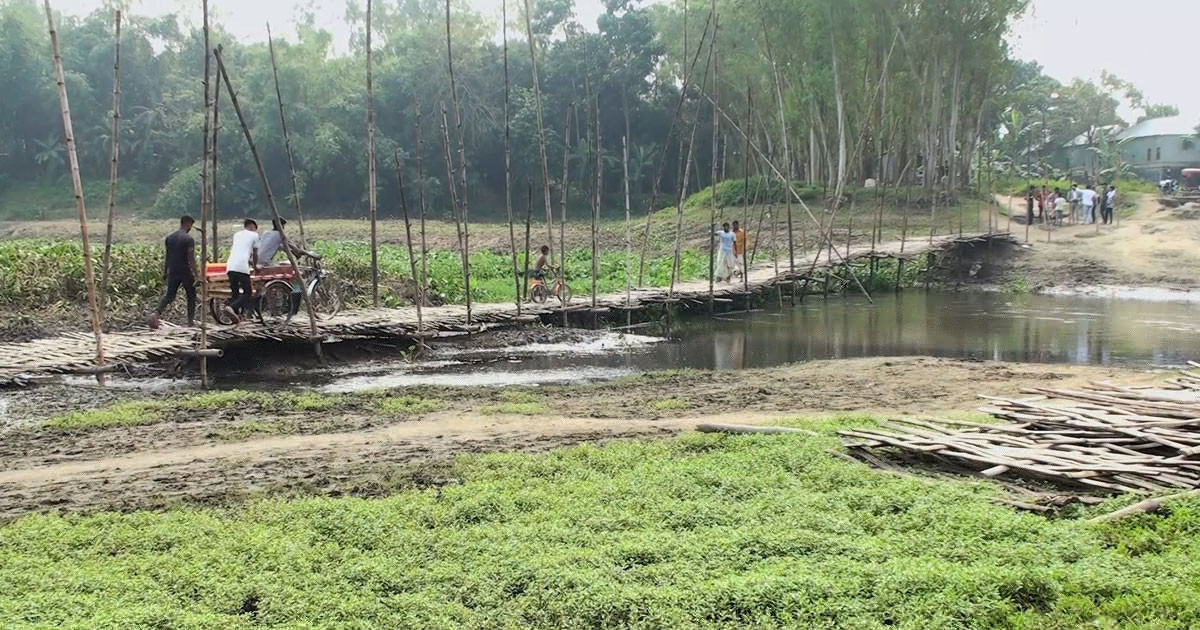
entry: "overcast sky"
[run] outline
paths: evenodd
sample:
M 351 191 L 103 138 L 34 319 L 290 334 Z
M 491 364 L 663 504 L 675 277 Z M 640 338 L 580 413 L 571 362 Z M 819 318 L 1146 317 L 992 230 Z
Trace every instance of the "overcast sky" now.
M 1039 61 L 1050 75 L 1065 82 L 1074 77 L 1097 80 L 1102 70 L 1107 70 L 1139 86 L 1150 101 L 1177 105 L 1184 114 L 1196 116 L 1200 123 L 1200 85 L 1193 66 L 1200 60 L 1200 50 L 1195 46 L 1200 18 L 1200 0 L 1033 0 L 1031 10 L 1013 26 L 1012 44 L 1017 57 Z M 332 31 L 342 48 L 349 34 L 344 22 L 345 0 L 209 0 L 213 17 L 235 35 L 250 40 L 264 40 L 266 20 L 272 20 L 275 33 L 286 36 L 301 7 L 311 7 L 322 26 Z M 133 13 L 160 14 L 175 11 L 199 20 L 199 0 L 133 0 Z M 103 0 L 51 0 L 55 9 L 83 15 L 101 6 Z M 601 0 L 575 0 L 579 22 L 593 27 L 602 7 Z M 501 0 L 470 0 L 482 12 L 499 20 Z M 520 6 L 521 0 L 510 0 L 510 10 Z M 1135 117 L 1130 111 L 1124 111 L 1126 118 Z

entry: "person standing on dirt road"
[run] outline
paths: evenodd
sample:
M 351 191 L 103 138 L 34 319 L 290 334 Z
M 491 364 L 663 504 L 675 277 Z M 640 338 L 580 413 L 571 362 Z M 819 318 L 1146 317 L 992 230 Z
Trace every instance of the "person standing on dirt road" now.
M 1085 188 L 1080 191 L 1080 195 L 1081 203 L 1083 207 L 1084 223 L 1089 224 L 1094 223 L 1096 219 L 1094 207 L 1097 200 L 1097 192 L 1091 188 L 1090 184 L 1085 184 Z
M 195 221 L 190 215 L 181 216 L 179 229 L 165 238 L 164 273 L 167 288 L 166 293 L 159 303 L 155 311 L 150 314 L 148 323 L 152 329 L 159 329 L 161 315 L 176 298 L 178 290 L 182 285 L 186 296 L 188 313 L 187 318 L 188 326 L 194 326 L 197 299 L 196 295 L 195 242 L 190 233 Z
M 1114 215 L 1117 198 L 1116 186 L 1110 185 L 1105 196 L 1104 205 L 1104 212 L 1103 216 L 1105 224 L 1112 224 Z
M 256 255 L 260 240 L 257 223 L 252 219 L 245 219 L 243 229 L 234 235 L 226 265 L 226 271 L 229 279 L 231 292 L 231 303 L 223 310 L 235 320 L 235 326 L 240 324 L 242 314 L 252 305 L 253 289 L 250 274 L 256 263 Z

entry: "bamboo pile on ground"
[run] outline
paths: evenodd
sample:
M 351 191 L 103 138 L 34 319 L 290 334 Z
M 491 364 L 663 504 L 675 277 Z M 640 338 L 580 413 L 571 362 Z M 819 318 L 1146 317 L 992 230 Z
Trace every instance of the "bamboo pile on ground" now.
M 889 461 L 933 463 L 942 468 L 1007 481 L 1046 483 L 1077 491 L 1101 493 L 1153 492 L 1200 487 L 1200 375 L 1185 370 L 1162 388 L 1134 388 L 1101 381 L 1076 389 L 1042 387 L 1027 389 L 1023 398 L 982 396 L 989 403 L 980 410 L 1006 423 L 990 424 L 958 421 L 901 419 L 884 423 L 883 428 L 840 431 L 852 458 L 884 468 L 890 467 Z

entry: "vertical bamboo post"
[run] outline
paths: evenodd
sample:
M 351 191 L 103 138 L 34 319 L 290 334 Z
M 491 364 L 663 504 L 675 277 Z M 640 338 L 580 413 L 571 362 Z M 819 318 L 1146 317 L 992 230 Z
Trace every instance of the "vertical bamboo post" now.
M 219 120 L 219 107 L 222 82 L 218 78 L 213 89 L 212 135 L 210 147 L 211 159 L 211 170 L 209 180 L 210 184 L 209 219 L 212 223 L 211 256 L 212 261 L 216 263 L 219 258 L 218 225 L 217 200 L 218 186 L 217 174 L 218 160 L 217 147 L 220 127 Z
M 750 226 L 749 171 L 749 147 L 743 147 L 743 162 L 742 166 L 744 178 L 743 187 L 743 198 L 742 229 L 744 234 L 749 230 Z M 748 278 L 751 258 L 746 250 L 748 236 L 743 239 L 742 252 L 743 261 L 742 276 L 744 293 L 749 294 Z M 746 92 L 747 101 L 746 120 L 748 125 L 752 115 L 752 97 L 749 83 L 747 83 Z M 747 296 L 745 309 L 750 311 L 750 304 Z
M 422 126 L 422 113 L 420 100 L 418 96 L 415 103 L 416 109 L 417 166 L 418 190 L 420 217 L 421 273 L 418 285 L 419 297 L 422 306 L 428 303 L 428 280 L 427 261 L 428 255 L 426 235 L 427 206 L 425 197 L 424 154 L 424 146 Z
M 418 286 L 418 292 L 416 308 L 419 335 L 423 334 L 423 307 L 420 287 L 420 279 L 417 272 L 417 266 L 413 243 L 412 228 L 409 210 L 407 204 L 407 196 L 404 181 L 402 164 L 399 156 L 398 149 L 394 149 L 394 159 L 401 205 L 405 226 L 407 247 L 410 265 L 410 275 L 414 284 Z M 424 341 L 422 336 L 419 346 L 424 347 Z
M 565 117 L 563 136 L 564 140 L 563 153 L 563 172 L 560 189 L 560 215 L 559 230 L 560 264 L 559 273 L 563 274 L 564 282 L 566 271 L 566 256 L 565 226 L 567 222 L 567 209 L 569 186 L 569 175 L 571 123 L 572 115 L 576 115 L 576 122 L 578 127 L 577 114 L 573 101 L 568 106 Z M 553 252 L 553 239 L 548 243 Z M 566 326 L 566 316 L 564 312 L 564 326 Z
M 711 66 L 713 90 L 712 95 L 712 145 L 711 170 L 710 221 L 709 238 L 710 244 L 709 287 L 708 311 L 711 316 L 715 310 L 715 276 L 717 201 L 716 187 L 718 174 L 718 164 L 719 150 L 718 146 L 720 129 L 719 118 L 719 88 L 718 73 L 719 59 L 717 55 L 717 42 L 719 30 L 719 18 L 716 8 L 716 0 L 711 0 L 710 10 L 713 14 L 713 36 L 710 42 L 712 61 Z
M 531 12 L 529 0 L 523 0 L 526 31 L 531 60 L 531 68 L 533 83 L 540 155 L 548 239 L 550 250 L 549 259 L 550 265 L 554 267 L 553 225 L 552 206 L 546 145 L 546 136 L 543 118 L 543 109 L 537 61 L 537 47 L 532 28 L 531 17 Z
M 207 318 L 204 311 L 208 303 L 208 285 L 206 275 L 208 241 L 206 233 L 212 200 L 212 184 L 210 180 L 211 138 L 209 134 L 212 105 L 211 97 L 212 53 L 210 39 L 208 0 L 202 0 L 203 17 L 202 22 L 204 45 L 204 64 L 203 95 L 204 109 L 202 166 L 201 171 L 202 184 L 200 209 L 201 217 L 201 263 L 200 327 L 199 350 L 207 350 Z M 207 389 L 208 384 L 207 356 L 201 351 L 199 358 L 199 366 L 201 387 Z
M 522 313 L 521 279 L 517 263 L 517 256 L 511 186 L 510 93 L 507 28 L 507 0 L 502 0 L 502 21 L 501 25 L 503 42 L 504 90 L 504 152 L 505 174 L 505 200 L 510 239 L 510 247 L 515 287 L 515 302 L 518 319 Z
M 289 241 L 283 228 L 281 217 L 269 181 L 246 119 L 242 111 L 226 67 L 223 62 L 222 52 L 219 47 L 215 52 L 218 70 L 226 86 L 230 102 L 239 121 L 256 167 L 272 216 L 279 224 L 279 230 L 282 244 L 281 248 L 287 256 L 289 262 L 294 268 L 299 269 L 296 258 L 292 252 Z M 306 309 L 309 321 L 310 340 L 319 359 L 323 361 L 321 341 L 316 325 L 317 319 L 310 292 L 304 289 L 301 293 L 302 301 Z
M 527 179 L 527 208 L 525 226 L 525 237 L 523 281 L 522 285 L 523 289 L 522 300 L 528 299 L 528 282 L 530 253 L 531 227 L 531 223 L 533 207 L 533 193 L 532 182 Z
M 460 263 L 462 270 L 467 311 L 470 312 L 470 271 L 467 262 L 468 257 L 462 224 L 458 210 L 459 205 L 456 176 L 456 168 L 454 159 L 452 155 L 448 128 L 449 126 L 446 107 L 443 102 L 441 109 L 441 128 L 444 153 L 447 169 L 447 184 L 460 252 Z
M 291 147 L 280 83 L 278 69 L 272 35 L 269 23 L 267 25 L 269 54 L 272 66 L 274 83 L 276 93 L 282 132 L 288 164 L 290 180 L 293 194 L 293 200 L 297 215 L 300 237 L 300 242 L 302 249 L 307 246 L 301 198 L 299 190 L 293 152 Z
M 625 258 L 626 308 L 629 309 L 631 305 L 631 265 L 632 245 L 631 239 L 632 235 L 629 168 L 628 136 L 622 136 L 623 169 L 623 179 L 626 227 L 625 243 L 626 247 Z
M 49 0 L 44 1 L 49 30 L 56 76 L 57 91 L 60 104 L 66 145 L 77 212 L 80 225 L 86 289 L 88 298 L 91 323 L 96 342 L 96 360 L 98 368 L 103 368 L 105 361 L 101 317 L 98 304 L 85 204 L 73 129 L 57 32 Z M 102 387 L 105 383 L 105 377 L 102 370 L 97 372 L 97 381 Z
M 472 300 L 469 281 L 470 275 L 469 217 L 468 206 L 468 181 L 464 134 L 459 98 L 455 78 L 452 52 L 450 0 L 445 0 L 446 28 L 446 42 L 449 82 L 454 110 L 455 126 L 457 132 L 459 172 L 461 183 L 459 193 L 460 212 L 462 224 L 462 237 L 463 261 L 466 286 L 466 325 L 470 327 L 472 318 Z
M 597 307 L 598 275 L 599 271 L 598 258 L 598 240 L 597 233 L 602 193 L 603 178 L 602 159 L 602 145 L 600 121 L 599 98 L 597 94 L 594 98 L 595 146 L 596 159 L 595 164 L 595 187 L 593 194 L 591 225 L 591 306 L 594 312 Z
M 761 13 L 761 4 L 760 13 L 762 21 L 764 39 L 772 72 L 774 87 L 779 113 L 781 133 L 781 140 L 784 157 L 784 189 L 791 189 L 792 164 L 788 138 L 785 108 L 780 77 L 773 50 L 769 37 L 765 13 Z M 795 286 L 796 282 L 794 234 L 791 196 L 789 190 L 785 190 L 788 238 L 789 270 L 793 286 L 791 302 L 795 306 Z
M 113 242 L 119 155 L 120 85 L 120 53 L 122 12 L 118 9 L 115 13 L 114 61 L 112 105 L 110 176 L 108 199 L 108 211 L 101 276 L 100 303 L 102 309 L 106 308 L 111 268 L 111 251 Z
M 370 237 L 372 284 L 372 305 L 378 309 L 380 302 L 378 256 L 377 203 L 376 165 L 375 158 L 375 131 L 373 91 L 372 28 L 372 0 L 367 0 L 366 19 L 366 64 L 367 86 L 368 196 L 370 224 Z

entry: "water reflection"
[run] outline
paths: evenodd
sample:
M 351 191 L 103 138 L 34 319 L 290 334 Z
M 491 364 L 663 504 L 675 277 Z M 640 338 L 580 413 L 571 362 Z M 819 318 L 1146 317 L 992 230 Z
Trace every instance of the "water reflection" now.
M 1053 296 L 1010 296 L 994 293 L 914 293 L 878 296 L 874 304 L 855 297 L 825 301 L 815 299 L 786 311 L 689 319 L 656 339 L 613 332 L 602 332 L 587 341 L 484 349 L 460 345 L 437 349 L 428 360 L 409 363 L 400 360 L 357 362 L 324 375 L 322 386 L 336 391 L 386 386 L 426 384 L 488 385 L 606 380 L 632 372 L 681 368 L 736 370 L 773 366 L 807 360 L 920 355 L 1001 361 L 1146 366 L 1180 365 L 1200 356 L 1197 320 L 1200 304 Z
M 1200 355 L 1197 321 L 1200 305 L 1073 297 L 1031 296 L 1014 297 L 993 293 L 954 294 L 913 292 L 908 294 L 879 296 L 873 305 L 860 298 L 814 301 L 782 313 L 750 315 L 737 322 L 725 317 L 714 321 L 693 320 L 672 334 L 673 357 L 661 352 L 667 349 L 660 346 L 646 359 L 669 364 L 662 367 L 694 367 L 722 369 L 745 369 L 813 359 L 917 355 L 1048 363 L 1161 365 L 1183 363 Z

